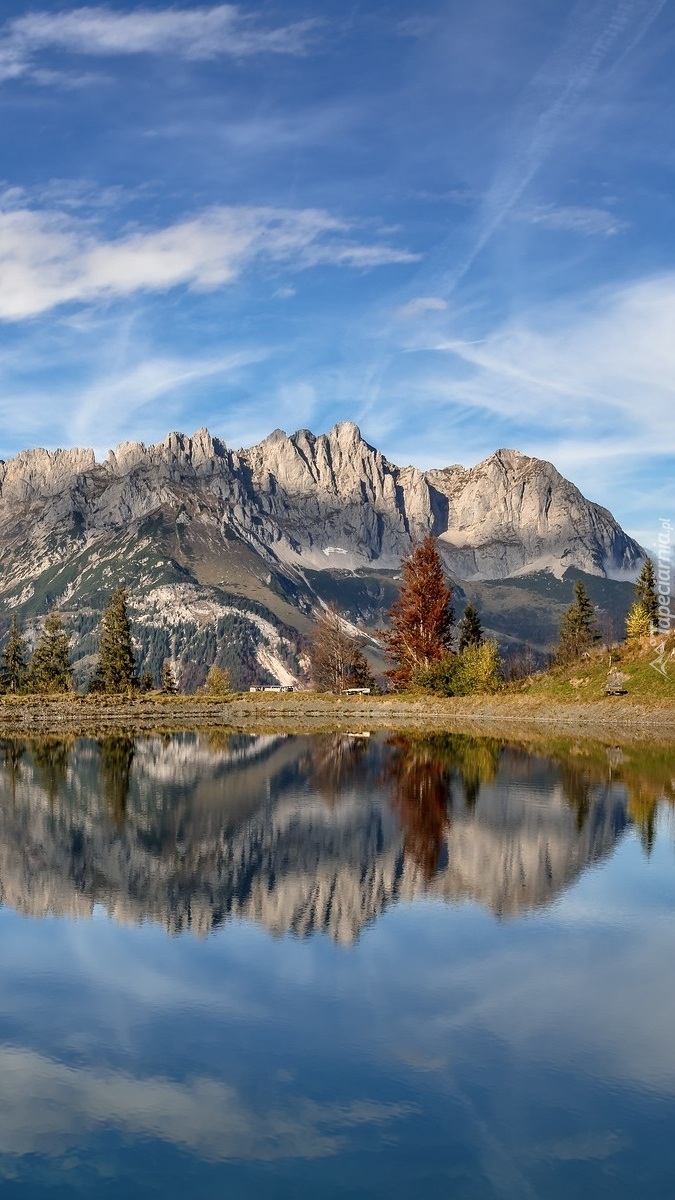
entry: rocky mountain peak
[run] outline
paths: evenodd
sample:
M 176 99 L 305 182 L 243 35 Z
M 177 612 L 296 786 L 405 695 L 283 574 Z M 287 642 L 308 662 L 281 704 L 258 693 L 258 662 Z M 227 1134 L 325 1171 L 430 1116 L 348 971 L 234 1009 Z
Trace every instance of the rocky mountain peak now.
M 120 476 L 127 474 L 147 458 L 147 449 L 144 444 L 131 441 L 126 441 L 118 445 L 115 449 L 109 451 L 104 464 Z
M 357 426 L 350 421 L 336 424 L 327 434 L 316 436 L 308 429 L 300 429 L 289 436 L 279 429 L 255 447 L 239 452 L 250 465 L 255 480 L 263 484 L 270 480 L 290 495 L 307 494 L 316 490 L 344 497 L 358 491 L 361 482 L 372 485 L 373 477 L 383 475 L 378 466 L 382 456 L 364 441 Z
M 0 465 L 0 495 L 4 501 L 27 502 L 57 495 L 65 489 L 74 479 L 90 470 L 96 465 L 94 451 L 90 449 L 46 450 L 41 447 L 20 452 L 16 457 Z
M 359 426 L 350 421 L 336 423 L 328 436 L 337 443 L 346 446 L 356 445 L 360 443 L 367 445 L 362 436 Z M 372 446 L 367 449 L 373 450 Z
M 223 442 L 212 437 L 204 426 L 191 437 L 178 432 L 170 432 L 162 442 L 149 446 L 141 442 L 128 441 L 121 444 L 109 452 L 105 464 L 112 474 L 120 476 L 129 475 L 140 466 L 176 466 L 197 470 L 225 455 L 227 451 Z

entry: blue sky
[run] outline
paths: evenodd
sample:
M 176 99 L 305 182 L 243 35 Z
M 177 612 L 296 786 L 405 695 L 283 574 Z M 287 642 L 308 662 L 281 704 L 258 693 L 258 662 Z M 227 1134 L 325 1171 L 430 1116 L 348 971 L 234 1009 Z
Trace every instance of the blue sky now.
M 174 427 L 190 433 L 204 424 L 234 447 L 258 441 L 274 428 L 326 430 L 337 420 L 356 420 L 366 438 L 401 465 L 473 464 L 503 445 L 548 458 L 648 545 L 657 537 L 659 516 L 675 518 L 671 470 L 675 445 L 675 242 L 673 226 L 675 6 L 667 0 L 539 0 L 409 3 L 346 2 L 223 5 L 159 4 L 64 7 L 62 3 L 4 1 L 0 29 L 0 458 L 27 446 L 90 445 L 99 453 L 125 439 L 157 441 Z

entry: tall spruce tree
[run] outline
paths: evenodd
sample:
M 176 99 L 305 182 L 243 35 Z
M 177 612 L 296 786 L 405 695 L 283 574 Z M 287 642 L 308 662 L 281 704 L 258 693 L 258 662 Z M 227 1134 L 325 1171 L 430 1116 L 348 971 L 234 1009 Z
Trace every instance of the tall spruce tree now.
M 566 665 L 574 661 L 590 650 L 600 639 L 593 604 L 585 589 L 582 581 L 578 579 L 574 586 L 574 600 L 562 618 L 559 635 L 559 642 L 556 654 L 556 662 L 560 665 Z
M 69 638 L 64 628 L 62 618 L 56 610 L 52 610 L 46 618 L 42 633 L 31 658 L 27 675 L 27 686 L 30 691 L 45 693 L 70 691 L 72 686 L 72 672 L 69 655 Z
M 483 643 L 484 639 L 482 626 L 478 612 L 474 604 L 470 602 L 465 609 L 459 625 L 459 650 L 460 652 L 470 645 L 479 645 Z
M 454 613 L 452 607 L 452 589 L 448 586 L 441 561 L 433 537 L 429 535 L 414 548 L 402 563 L 402 580 L 399 595 L 389 613 L 390 628 L 376 632 L 377 636 L 384 646 L 388 657 L 394 665 L 386 673 L 396 687 L 408 687 L 414 673 L 451 652 L 454 623 Z
M 165 659 L 162 666 L 161 689 L 164 694 L 170 695 L 174 695 L 178 692 L 175 670 L 171 659 Z
M 649 628 L 657 624 L 659 603 L 656 587 L 656 580 L 653 561 L 647 556 L 635 586 L 635 600 L 642 608 L 649 624 Z
M 16 614 L 12 619 L 6 644 L 0 657 L 0 691 L 14 693 L 20 692 L 25 685 L 27 674 L 27 644 L 21 633 Z
M 127 607 L 128 603 L 128 593 L 124 585 L 116 588 L 103 615 L 100 638 L 98 676 L 102 690 L 108 693 L 118 694 L 132 690 L 137 686 L 136 669 Z

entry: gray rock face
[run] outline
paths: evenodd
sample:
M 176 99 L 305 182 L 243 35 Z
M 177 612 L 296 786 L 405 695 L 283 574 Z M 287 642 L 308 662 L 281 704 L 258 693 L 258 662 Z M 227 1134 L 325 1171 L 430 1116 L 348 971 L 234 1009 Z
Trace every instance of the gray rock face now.
M 254 448 L 233 452 L 203 429 L 192 438 L 173 433 L 155 447 L 125 442 L 97 466 L 91 451 L 27 451 L 0 467 L 0 534 L 7 549 L 4 584 L 30 579 L 31 571 L 66 559 L 111 533 L 125 534 L 153 513 L 165 512 L 211 544 L 236 537 L 270 563 L 295 568 L 331 569 L 376 566 L 394 570 L 415 539 L 430 533 L 436 536 L 448 569 L 462 579 L 502 579 L 527 570 L 549 569 L 559 574 L 571 565 L 595 575 L 618 576 L 634 572 L 644 554 L 638 544 L 625 534 L 608 511 L 588 501 L 548 463 L 503 449 L 472 469 L 453 467 L 424 473 L 413 467 L 398 468 L 363 440 L 356 425 L 341 422 L 325 436 L 302 430 L 289 436 L 278 430 Z
M 625 535 L 609 511 L 586 500 L 575 486 L 559 474 L 552 464 L 509 450 L 500 450 L 471 470 L 455 467 L 427 473 L 428 483 L 448 500 L 447 524 L 440 536 L 446 558 L 462 578 L 503 578 L 527 571 L 548 569 L 560 574 L 571 565 L 592 574 L 616 576 L 633 571 L 642 554 L 636 543 Z

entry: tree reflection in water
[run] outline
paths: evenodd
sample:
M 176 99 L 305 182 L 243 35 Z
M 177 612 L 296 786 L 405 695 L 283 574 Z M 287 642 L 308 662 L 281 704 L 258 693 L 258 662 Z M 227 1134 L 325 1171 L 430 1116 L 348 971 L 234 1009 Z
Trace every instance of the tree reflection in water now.
M 580 767 L 574 760 L 564 759 L 560 762 L 561 784 L 566 801 L 575 813 L 577 831 L 581 833 L 585 826 L 592 807 L 592 781 L 587 770 Z
M 131 768 L 134 755 L 134 738 L 116 736 L 103 738 L 99 740 L 100 756 L 100 779 L 102 792 L 112 811 L 115 821 L 119 825 L 124 825 L 131 777 Z
M 650 856 L 655 842 L 658 807 L 663 800 L 675 805 L 675 779 L 672 772 L 672 751 L 669 747 L 665 755 L 662 747 L 635 747 L 625 752 L 618 746 L 583 748 L 573 744 L 555 752 L 555 756 L 560 768 L 563 791 L 567 801 L 576 814 L 577 828 L 581 833 L 598 798 L 594 794 L 597 788 L 620 784 L 625 788 L 628 814 L 636 830 L 645 854 Z
M 0 768 L 10 781 L 12 796 L 14 798 L 17 783 L 21 776 L 22 763 L 26 750 L 26 742 L 16 738 L 0 741 Z
M 442 734 L 428 737 L 393 736 L 387 744 L 395 752 L 386 772 L 392 784 L 392 802 L 401 824 L 405 851 L 421 870 L 426 881 L 430 880 L 438 869 L 443 845 L 450 825 L 450 811 L 458 799 L 457 784 L 461 784 L 466 807 L 474 809 L 481 786 L 495 778 L 498 770 L 500 743 L 490 740 L 477 741 L 467 736 Z
M 71 737 L 66 739 L 54 738 L 30 739 L 29 747 L 39 780 L 50 801 L 54 801 L 65 786 L 67 779 L 69 753 L 75 739 Z
M 302 769 L 306 770 L 312 789 L 332 808 L 338 805 L 344 796 L 348 787 L 361 783 L 363 778 L 362 771 L 369 744 L 369 734 L 347 734 L 343 732 L 335 732 L 330 734 L 318 735 L 314 738 Z

